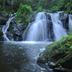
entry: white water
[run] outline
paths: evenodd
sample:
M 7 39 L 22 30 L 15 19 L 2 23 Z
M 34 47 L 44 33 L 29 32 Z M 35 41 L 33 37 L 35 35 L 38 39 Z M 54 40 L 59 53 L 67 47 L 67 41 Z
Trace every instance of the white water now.
M 47 30 L 48 29 L 47 25 L 48 27 L 47 22 L 47 18 L 45 12 L 40 12 L 36 15 L 35 19 L 34 23 L 33 21 L 30 27 L 29 26 L 29 30 L 28 28 L 26 33 L 27 33 L 26 37 L 27 35 L 26 40 L 27 41 L 15 42 L 13 40 L 13 42 L 18 44 L 18 43 L 22 44 L 22 43 L 26 44 L 24 43 L 30 44 L 34 44 L 39 43 L 37 45 L 41 43 L 42 44 L 46 44 L 44 43 L 48 44 L 52 42 L 48 41 L 47 33 L 48 35 Z M 61 21 L 59 19 L 60 16 L 59 15 L 60 12 L 56 13 L 49 13 L 50 17 L 51 15 L 51 20 L 53 25 L 53 29 L 55 38 L 55 40 L 58 40 L 62 37 L 66 35 L 67 35 L 66 31 L 63 26 Z M 7 41 L 10 41 L 6 34 L 9 27 L 10 23 L 14 17 L 12 15 L 8 20 L 6 24 L 3 28 L 2 30 L 4 35 L 4 39 Z M 30 56 L 31 58 L 32 56 L 32 53 L 34 57 L 36 57 L 36 60 L 38 56 L 35 55 L 39 55 L 40 51 L 40 49 L 33 49 L 35 48 L 32 49 L 31 47 L 30 51 L 31 49 L 31 53 L 33 50 L 33 53 L 32 52 Z M 69 25 L 71 28 L 72 23 L 72 19 L 70 14 L 69 19 Z M 37 50 L 39 50 L 39 52 L 34 52 Z
M 36 16 L 35 20 L 32 24 L 27 32 L 27 36 L 26 40 L 29 41 L 47 41 L 48 40 L 47 33 L 47 29 L 48 29 L 47 25 L 47 21 L 46 17 L 45 12 L 39 12 Z M 66 31 L 63 26 L 61 21 L 59 19 L 59 13 L 62 13 L 60 12 L 56 13 L 49 13 L 51 17 L 53 25 L 53 29 L 55 37 L 55 40 L 58 40 L 62 37 L 66 35 L 67 35 Z
M 66 31 L 63 27 L 62 23 L 59 19 L 59 13 L 53 13 L 55 14 L 51 14 L 52 21 L 53 25 L 53 29 L 55 36 L 55 40 L 58 40 L 62 37 L 66 35 L 67 35 Z
M 30 27 L 27 33 L 27 37 L 26 40 L 29 41 L 42 41 L 47 40 L 47 27 L 46 14 L 45 16 L 44 12 L 39 12 L 36 16 L 35 20 Z
M 72 32 L 72 15 L 69 15 L 69 30 L 71 34 Z
M 28 30 L 27 28 L 25 32 L 27 33 L 23 34 L 27 36 L 26 37 L 25 41 L 44 41 L 48 42 L 49 38 L 48 40 L 48 32 L 47 34 L 48 30 L 47 20 L 48 22 L 48 20 L 46 16 L 45 12 L 41 12 L 37 13 L 37 14 L 35 18 L 35 19 L 34 23 L 33 21 L 31 25 L 31 22 L 28 28 Z M 53 40 L 58 40 L 62 37 L 66 35 L 67 35 L 66 28 L 65 30 L 61 21 L 59 19 L 60 15 L 59 17 L 60 14 L 58 14 L 62 12 L 57 12 L 59 13 L 47 13 L 51 16 L 51 20 L 53 25 L 53 29 L 52 29 L 54 34 L 54 38 L 56 38 Z M 9 27 L 10 23 L 14 17 L 11 16 L 8 20 L 5 26 L 3 26 L 2 31 L 3 31 L 4 39 L 7 41 L 9 41 L 9 38 L 7 36 L 7 31 Z M 72 19 L 70 14 L 69 17 L 69 30 L 72 31 L 71 28 L 72 30 L 71 26 L 72 28 Z M 51 32 L 51 31 L 50 30 L 50 32 Z
M 6 34 L 8 29 L 10 25 L 10 23 L 12 20 L 13 18 L 14 20 L 14 17 L 10 17 L 6 23 L 6 25 L 4 25 L 2 29 L 4 40 L 9 41 L 10 41 Z

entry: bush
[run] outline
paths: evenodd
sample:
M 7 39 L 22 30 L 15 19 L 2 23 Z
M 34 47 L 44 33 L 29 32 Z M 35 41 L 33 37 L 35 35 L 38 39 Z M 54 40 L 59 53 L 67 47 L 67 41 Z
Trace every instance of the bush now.
M 28 24 L 30 20 L 30 16 L 32 12 L 32 10 L 31 6 L 27 5 L 25 5 L 21 4 L 17 12 L 17 14 L 16 18 L 17 22 L 22 22 L 26 24 Z
M 66 13 L 70 13 L 71 15 L 72 11 L 72 0 L 55 0 L 50 6 L 50 10 L 53 11 L 65 11 Z

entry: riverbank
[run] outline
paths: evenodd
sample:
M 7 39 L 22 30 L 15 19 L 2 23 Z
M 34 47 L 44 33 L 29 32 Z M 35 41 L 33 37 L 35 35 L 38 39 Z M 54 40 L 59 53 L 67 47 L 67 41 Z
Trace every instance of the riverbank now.
M 46 64 L 51 68 L 55 70 L 57 72 L 57 71 L 60 72 L 58 71 L 63 72 L 72 72 L 72 35 L 68 35 L 70 36 L 63 37 L 60 41 L 55 42 L 52 44 L 46 47 L 46 50 L 42 53 L 40 55 L 38 60 L 38 64 L 42 64 L 41 63 L 45 65 Z

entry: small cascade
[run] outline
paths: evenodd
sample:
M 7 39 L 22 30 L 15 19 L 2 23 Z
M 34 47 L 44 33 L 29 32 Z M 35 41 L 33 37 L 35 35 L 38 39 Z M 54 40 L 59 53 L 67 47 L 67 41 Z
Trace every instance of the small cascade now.
M 55 13 L 51 14 L 51 16 L 53 25 L 53 29 L 55 37 L 55 40 L 58 40 L 62 37 L 66 35 L 67 35 L 66 31 L 63 27 L 62 23 L 59 19 L 59 13 Z
M 7 36 L 7 31 L 9 27 L 11 22 L 15 17 L 11 14 L 11 15 L 6 23 L 6 25 L 4 25 L 2 29 L 3 35 L 5 41 L 10 41 L 8 37 Z

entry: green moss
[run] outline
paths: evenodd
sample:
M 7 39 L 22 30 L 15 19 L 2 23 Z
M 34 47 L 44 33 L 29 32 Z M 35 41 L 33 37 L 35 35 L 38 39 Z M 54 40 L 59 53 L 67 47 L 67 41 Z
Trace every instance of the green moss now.
M 71 15 L 72 11 L 72 0 L 56 0 L 50 5 L 50 9 L 52 12 L 57 11 L 63 11 L 67 13 L 70 13 Z
M 17 14 L 16 19 L 17 22 L 23 22 L 24 24 L 28 24 L 30 20 L 30 16 L 32 12 L 32 10 L 31 6 L 27 5 L 25 5 L 21 4 L 16 14 Z
M 72 65 L 72 64 L 68 64 L 71 62 L 72 58 L 72 35 L 71 35 L 64 37 L 59 41 L 54 42 L 53 44 L 49 45 L 43 53 L 41 57 L 42 58 L 43 58 L 47 61 L 53 61 L 55 63 L 56 67 L 60 65 L 64 67 L 68 67 L 68 66 Z M 68 68 L 72 68 L 72 67 L 70 67 Z M 67 62 L 68 62 L 68 63 L 67 64 Z

